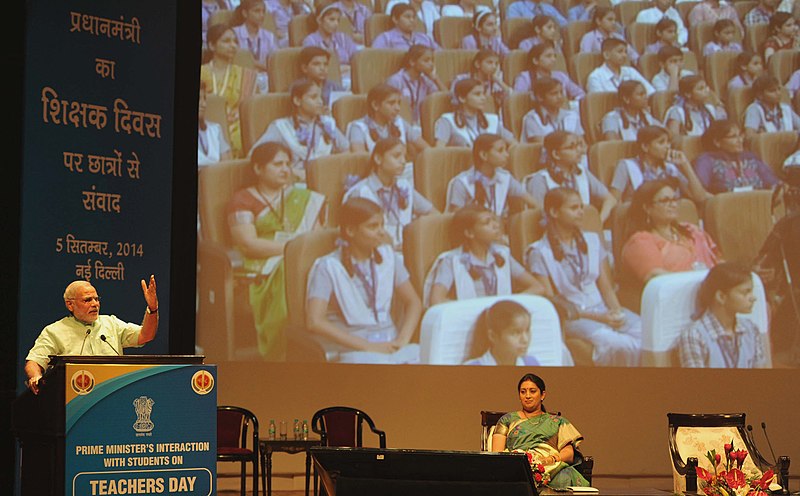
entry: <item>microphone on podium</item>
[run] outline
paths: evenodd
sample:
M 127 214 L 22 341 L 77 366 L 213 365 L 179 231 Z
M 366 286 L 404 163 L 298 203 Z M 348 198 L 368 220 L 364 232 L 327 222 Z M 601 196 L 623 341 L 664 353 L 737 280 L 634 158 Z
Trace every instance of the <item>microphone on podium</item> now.
M 82 355 L 85 346 L 85 342 L 91 332 L 91 328 L 87 328 L 85 334 L 85 336 L 82 343 L 81 349 L 79 354 Z
M 104 334 L 101 334 L 100 337 L 101 340 L 105 343 L 119 356 L 120 354 L 114 346 L 109 342 Z
M 750 423 L 746 427 L 749 440 L 753 447 L 758 450 L 755 440 L 753 432 L 753 427 Z M 751 457 L 758 465 L 760 472 L 764 472 L 764 470 L 759 457 L 753 456 Z
M 777 459 L 775 455 L 769 438 L 767 432 L 766 428 L 766 424 L 765 422 L 761 422 L 761 426 L 768 444 L 773 460 L 773 465 L 777 464 Z

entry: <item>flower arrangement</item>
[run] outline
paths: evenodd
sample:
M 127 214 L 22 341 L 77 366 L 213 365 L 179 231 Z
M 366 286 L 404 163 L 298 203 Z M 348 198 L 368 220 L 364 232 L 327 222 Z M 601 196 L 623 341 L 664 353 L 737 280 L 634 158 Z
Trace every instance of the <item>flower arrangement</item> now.
M 519 449 L 516 449 L 511 452 L 524 453 L 527 455 L 529 465 L 530 465 L 537 488 L 538 487 L 546 486 L 550 481 L 550 474 L 545 472 L 545 466 L 535 459 L 533 452 Z
M 766 471 L 763 475 L 753 474 L 747 474 L 742 471 L 742 466 L 749 453 L 745 450 L 739 449 L 735 451 L 733 440 L 724 446 L 725 458 L 724 468 L 722 464 L 722 456 L 714 449 L 707 452 L 706 457 L 713 468 L 713 473 L 701 467 L 696 468 L 697 477 L 702 481 L 701 488 L 704 493 L 709 496 L 767 496 L 767 489 L 775 476 L 773 470 Z

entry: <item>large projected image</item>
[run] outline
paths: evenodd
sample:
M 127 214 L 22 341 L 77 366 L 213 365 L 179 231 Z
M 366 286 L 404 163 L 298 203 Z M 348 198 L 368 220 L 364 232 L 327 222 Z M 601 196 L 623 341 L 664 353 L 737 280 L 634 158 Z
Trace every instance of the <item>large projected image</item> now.
M 660 39 L 614 39 L 561 43 L 556 18 L 538 15 L 530 23 L 531 37 L 517 35 L 491 7 L 478 8 L 471 20 L 431 3 L 437 19 L 429 21 L 411 4 L 325 3 L 243 0 L 203 3 L 204 62 L 200 72 L 198 151 L 199 186 L 197 346 L 210 360 L 451 365 L 763 368 L 800 366 L 800 327 L 795 296 L 800 279 L 797 146 L 799 97 L 792 99 L 800 58 L 794 50 L 775 51 L 766 71 L 761 54 L 709 55 L 709 71 L 700 71 L 701 55 Z

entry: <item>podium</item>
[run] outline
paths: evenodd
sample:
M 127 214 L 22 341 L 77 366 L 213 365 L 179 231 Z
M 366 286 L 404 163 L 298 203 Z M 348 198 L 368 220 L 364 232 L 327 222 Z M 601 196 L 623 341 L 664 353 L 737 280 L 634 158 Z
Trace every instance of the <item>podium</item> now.
M 12 430 L 20 442 L 21 495 L 183 494 L 204 496 L 216 493 L 216 366 L 203 364 L 203 356 L 128 355 L 115 357 L 103 356 L 67 356 L 51 357 L 51 366 L 42 378 L 38 396 L 26 391 L 12 403 Z

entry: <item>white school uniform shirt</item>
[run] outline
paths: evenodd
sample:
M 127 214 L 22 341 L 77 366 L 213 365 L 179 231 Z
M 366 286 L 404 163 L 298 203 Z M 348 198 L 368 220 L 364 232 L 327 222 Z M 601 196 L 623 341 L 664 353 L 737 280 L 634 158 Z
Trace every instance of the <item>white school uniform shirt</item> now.
M 499 216 L 503 216 L 506 209 L 508 197 L 522 194 L 519 183 L 513 185 L 516 181 L 508 170 L 497 168 L 492 183 L 494 186 L 494 193 L 487 199 L 488 205 L 483 205 Z M 476 193 L 476 184 L 482 174 L 476 170 L 474 166 L 466 171 L 460 173 L 450 180 L 448 184 L 446 202 L 447 208 L 454 204 L 460 207 L 471 202 L 466 200 L 460 205 L 462 198 L 456 198 L 455 190 L 457 189 L 466 193 L 470 200 L 474 201 Z
M 647 96 L 651 96 L 655 91 L 651 83 L 644 78 L 637 70 L 629 66 L 625 66 L 621 67 L 619 75 L 616 75 L 605 63 L 593 71 L 589 75 L 587 82 L 587 92 L 617 92 L 621 82 L 627 80 L 635 80 L 640 82 L 645 87 Z
M 449 112 L 440 116 L 435 125 L 436 129 L 449 129 L 449 138 L 447 141 L 447 146 L 466 146 L 471 147 L 478 136 L 482 134 L 492 133 L 504 136 L 502 124 L 497 114 L 485 113 L 484 115 L 489 126 L 485 129 L 479 129 L 477 122 L 477 117 L 466 117 L 465 127 L 458 127 L 455 122 L 455 113 Z M 474 121 L 474 127 L 470 124 Z
M 537 111 L 533 109 L 526 114 L 523 119 L 522 133 L 521 140 L 526 142 L 532 141 L 534 137 L 544 137 L 556 130 L 564 130 L 580 136 L 585 134 L 580 121 L 580 116 L 575 110 L 559 109 L 557 116 L 551 116 L 543 107 L 541 111 L 544 114 L 546 122 L 544 122 Z
M 652 85 L 656 91 L 667 91 L 669 87 L 669 76 L 663 68 L 653 77 L 652 81 Z M 681 69 L 678 79 L 694 74 L 693 72 L 685 69 Z
M 583 160 L 577 165 L 582 172 L 575 175 L 575 188 L 581 197 L 582 202 L 586 205 L 590 205 L 591 203 L 593 184 L 598 194 L 603 192 L 599 187 L 605 188 L 591 173 L 585 160 Z M 545 188 L 545 192 L 562 186 L 553 179 L 547 167 L 543 168 L 534 173 L 527 176 L 523 179 L 523 183 L 527 192 L 536 199 L 539 204 L 543 206 L 544 200 L 544 194 L 538 194 L 535 185 L 537 182 L 544 183 Z M 604 193 L 608 194 L 607 188 Z
M 769 120 L 764 106 L 757 99 L 747 107 L 744 119 L 744 127 L 748 129 L 752 129 L 759 133 L 768 132 L 795 131 L 800 131 L 800 118 L 788 104 L 784 103 L 779 103 L 780 113 L 777 109 L 770 113 Z
M 230 146 L 225 139 L 221 126 L 218 123 L 206 121 L 206 129 L 202 130 L 198 129 L 198 166 L 205 166 L 220 162 L 222 155 L 231 150 Z
M 377 126 L 369 116 L 349 122 L 346 128 L 345 135 L 350 143 L 354 143 L 353 134 L 355 130 L 361 134 L 369 152 L 372 151 L 376 143 L 373 139 L 370 132 L 370 124 Z M 408 144 L 408 137 L 406 133 L 406 129 L 407 125 L 401 116 L 397 116 L 394 121 L 394 124 L 400 133 L 399 139 L 403 144 Z M 387 129 L 386 135 L 382 135 L 386 128 L 378 130 L 378 134 L 381 138 L 385 138 L 389 137 Z
M 663 126 L 663 123 L 659 121 L 646 111 L 643 114 L 645 118 L 627 116 L 628 124 L 627 129 L 624 125 L 621 113 L 622 109 L 618 108 L 611 111 L 604 116 L 601 122 L 601 133 L 611 132 L 615 132 L 619 133 L 623 141 L 636 141 L 639 129 L 646 126 Z
M 639 12 L 636 18 L 637 23 L 657 24 L 662 19 L 666 17 L 674 21 L 677 25 L 677 41 L 682 46 L 686 44 L 688 40 L 688 31 L 679 12 L 673 7 L 668 8 L 667 11 L 663 12 L 655 6 Z
M 463 262 L 463 254 L 475 258 L 472 254 L 464 252 L 463 247 L 458 248 L 441 253 L 434 262 L 426 277 L 423 290 L 423 300 L 425 307 L 430 306 L 430 292 L 441 264 L 446 264 L 453 275 L 453 282 L 455 289 L 455 295 L 457 300 L 476 298 L 484 294 L 476 289 L 476 285 L 483 284 L 480 279 L 474 280 L 470 274 L 468 266 Z M 496 280 L 496 295 L 499 296 L 512 294 L 512 277 L 511 268 L 513 261 L 509 247 L 493 243 L 486 258 L 490 261 L 486 266 L 492 266 Z M 501 255 L 505 262 L 501 268 L 491 260 L 495 253 Z
M 726 116 L 724 112 L 710 104 L 704 106 L 708 110 L 708 114 L 702 113 L 692 105 L 689 109 L 689 118 L 692 123 L 692 129 L 688 131 L 685 127 L 686 112 L 684 110 L 684 106 L 680 104 L 675 104 L 668 109 L 665 115 L 665 123 L 668 124 L 670 120 L 675 120 L 679 122 L 681 127 L 681 133 L 690 136 L 701 136 L 705 131 L 713 120 L 724 119 Z

